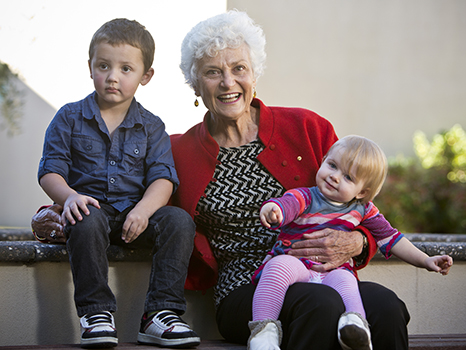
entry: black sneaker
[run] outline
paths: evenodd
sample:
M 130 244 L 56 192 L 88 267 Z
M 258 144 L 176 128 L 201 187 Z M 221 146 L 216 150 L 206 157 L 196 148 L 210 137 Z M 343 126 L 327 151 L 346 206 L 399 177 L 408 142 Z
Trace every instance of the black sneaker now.
M 85 314 L 80 320 L 81 328 L 81 348 L 111 348 L 118 345 L 117 331 L 116 330 L 113 315 L 109 312 L 106 311 L 102 312 Z
M 162 310 L 148 318 L 145 313 L 141 321 L 141 327 L 138 335 L 137 342 L 144 344 L 157 345 L 166 347 L 177 348 L 194 347 L 200 344 L 200 338 L 190 327 L 187 323 L 182 320 L 176 313 L 170 310 Z

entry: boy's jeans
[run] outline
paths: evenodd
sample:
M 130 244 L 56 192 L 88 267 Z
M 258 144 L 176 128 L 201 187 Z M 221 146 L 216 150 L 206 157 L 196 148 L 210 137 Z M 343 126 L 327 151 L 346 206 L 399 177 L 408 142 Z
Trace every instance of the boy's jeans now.
M 141 248 L 152 249 L 152 263 L 149 286 L 144 307 L 144 312 L 154 311 L 164 309 L 170 309 L 182 314 L 186 309 L 186 301 L 184 297 L 184 286 L 193 245 L 195 226 L 190 216 L 180 208 L 168 206 L 160 208 L 150 219 L 147 229 L 135 240 L 127 245 L 121 238 L 121 230 L 127 214 L 132 208 L 128 209 L 121 213 L 110 206 L 105 204 L 101 204 L 101 209 L 88 205 L 90 212 L 89 216 L 83 215 L 83 220 L 73 225 L 67 223 L 65 230 L 69 255 L 75 290 L 75 300 L 78 316 L 82 317 L 87 313 L 103 311 L 115 312 L 117 309 L 115 297 L 108 285 L 108 268 L 107 249 L 110 244 L 116 244 L 130 249 Z

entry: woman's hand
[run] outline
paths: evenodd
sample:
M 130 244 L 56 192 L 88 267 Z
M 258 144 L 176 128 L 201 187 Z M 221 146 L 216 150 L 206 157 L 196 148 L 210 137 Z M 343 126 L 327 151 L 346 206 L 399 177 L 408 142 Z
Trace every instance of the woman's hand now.
M 312 266 L 313 270 L 320 272 L 328 271 L 337 268 L 345 263 L 353 257 L 357 256 L 362 252 L 363 244 L 363 238 L 361 233 L 357 231 L 348 232 L 329 229 L 319 231 L 308 234 L 304 234 L 302 240 L 293 244 L 291 250 L 288 254 L 298 257 L 303 257 L 316 262 L 322 263 L 320 266 L 316 264 Z
M 33 231 L 39 239 L 44 239 L 51 243 L 65 243 L 66 239 L 64 235 L 63 229 L 63 225 L 61 219 L 61 215 L 63 208 L 61 205 L 55 204 L 51 206 L 43 208 L 32 217 L 31 222 L 31 226 Z

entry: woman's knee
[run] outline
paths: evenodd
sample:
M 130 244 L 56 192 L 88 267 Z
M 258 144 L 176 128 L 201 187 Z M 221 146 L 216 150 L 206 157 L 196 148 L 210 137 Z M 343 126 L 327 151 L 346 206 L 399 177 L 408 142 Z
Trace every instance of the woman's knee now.
M 290 287 L 286 296 L 282 311 L 279 317 L 282 323 L 284 335 L 282 348 L 289 350 L 294 349 L 312 348 L 319 349 L 334 349 L 339 348 L 336 333 L 336 329 L 339 317 L 345 310 L 343 302 L 339 294 L 332 288 L 321 284 L 311 283 L 296 283 Z
M 399 299 L 395 292 L 379 284 L 370 282 L 360 282 L 359 287 L 361 296 L 368 318 L 382 318 L 391 322 L 399 322 L 407 324 L 410 317 L 405 304 L 401 299 Z
M 310 314 L 323 316 L 337 319 L 345 310 L 343 302 L 339 294 L 332 288 L 321 284 L 311 283 L 296 283 L 290 287 L 286 295 L 282 313 L 287 308 L 295 314 Z

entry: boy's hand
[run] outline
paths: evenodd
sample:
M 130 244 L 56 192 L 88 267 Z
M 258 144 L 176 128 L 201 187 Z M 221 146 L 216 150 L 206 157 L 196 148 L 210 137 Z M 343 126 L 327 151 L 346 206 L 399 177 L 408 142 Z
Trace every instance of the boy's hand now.
M 260 214 L 260 218 L 262 225 L 268 228 L 269 228 L 273 225 L 277 225 L 281 223 L 283 220 L 283 216 L 279 206 L 273 202 L 269 202 L 264 205 L 261 209 Z
M 148 226 L 149 217 L 144 213 L 144 211 L 136 207 L 128 213 L 128 214 L 122 228 L 122 240 L 126 243 L 130 243 L 136 239 Z
M 75 218 L 79 221 L 83 220 L 80 210 L 86 215 L 90 213 L 86 205 L 92 205 L 95 207 L 100 209 L 100 205 L 98 201 L 92 197 L 83 195 L 76 193 L 69 195 L 65 202 L 63 208 L 62 218 L 62 222 L 66 222 L 66 218 L 72 226 L 76 223 Z
M 446 255 L 439 256 L 438 254 L 438 256 L 434 256 L 426 258 L 425 262 L 427 270 L 441 273 L 443 275 L 447 275 L 450 269 L 453 264 L 453 260 L 450 256 Z

